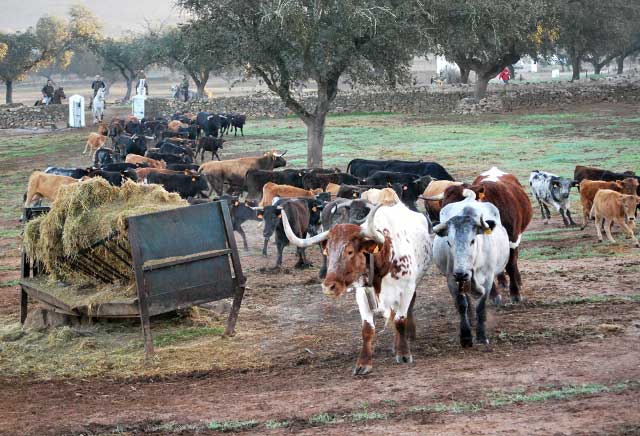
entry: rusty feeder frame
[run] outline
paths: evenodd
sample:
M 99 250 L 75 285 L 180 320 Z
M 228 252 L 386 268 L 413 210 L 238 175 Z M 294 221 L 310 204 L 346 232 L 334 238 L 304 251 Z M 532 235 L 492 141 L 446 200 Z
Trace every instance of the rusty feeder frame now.
M 20 314 L 21 324 L 25 322 L 29 297 L 39 301 L 49 310 L 73 316 L 103 318 L 140 318 L 143 332 L 145 353 L 147 357 L 154 353 L 149 317 L 209 302 L 233 297 L 233 303 L 228 317 L 225 335 L 233 335 L 238 314 L 244 293 L 246 280 L 243 275 L 228 207 L 226 201 L 215 201 L 210 203 L 184 207 L 128 218 L 128 236 L 131 248 L 130 252 L 117 242 L 114 234 L 65 260 L 73 268 L 84 275 L 105 283 L 113 283 L 123 278 L 119 268 L 114 267 L 114 263 L 121 262 L 125 267 L 133 269 L 138 297 L 99 305 L 98 309 L 87 306 L 71 306 L 54 295 L 42 274 L 42 267 L 28 258 L 23 247 L 21 267 L 20 294 L 21 307 Z M 24 221 L 47 212 L 48 206 L 24 209 Z

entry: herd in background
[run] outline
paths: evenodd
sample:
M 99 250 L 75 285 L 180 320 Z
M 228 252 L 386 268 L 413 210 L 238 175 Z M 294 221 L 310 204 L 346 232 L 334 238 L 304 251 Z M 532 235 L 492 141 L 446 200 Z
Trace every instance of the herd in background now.
M 426 269 L 433 263 L 446 276 L 448 287 L 460 317 L 460 343 L 464 348 L 474 344 L 469 318 L 475 297 L 476 343 L 489 344 L 485 328 L 487 299 L 501 305 L 501 291 L 507 289 L 514 304 L 521 300 L 522 278 L 517 264 L 522 235 L 533 218 L 533 208 L 526 190 L 516 177 L 495 167 L 478 175 L 471 183 L 458 182 L 437 162 L 353 159 L 344 172 L 337 169 L 288 169 L 284 152 L 268 151 L 260 156 L 221 160 L 218 154 L 231 127 L 242 134 L 246 118 L 240 115 L 199 114 L 175 114 L 171 120 L 114 119 L 89 136 L 84 152 L 92 151 L 93 168 L 51 168 L 31 175 L 25 199 L 25 208 L 44 198 L 53 201 L 60 186 L 99 176 L 118 187 L 127 179 L 140 183 L 157 183 L 195 204 L 209 201 L 213 193 L 229 205 L 234 230 L 242 236 L 245 250 L 249 247 L 242 224 L 248 220 L 262 221 L 263 255 L 267 255 L 268 242 L 274 234 L 277 249 L 276 268 L 283 266 L 283 249 L 291 243 L 297 248 L 297 269 L 310 266 L 304 250 L 318 244 L 324 261 L 320 273 L 324 293 L 336 297 L 353 288 L 362 320 L 363 345 L 353 373 L 359 375 L 371 372 L 375 314 L 381 314 L 396 326 L 393 347 L 398 363 L 412 362 L 409 344 L 417 332 L 413 312 L 415 290 Z M 582 229 L 595 217 L 597 239 L 602 241 L 602 227 L 612 242 L 611 225 L 616 222 L 640 248 L 634 233 L 640 178 L 630 171 L 620 173 L 577 165 L 572 179 L 541 171 L 533 171 L 529 178 L 530 189 L 546 225 L 554 208 L 561 216 L 565 226 L 575 226 L 568 201 L 572 187 L 578 187 L 583 212 Z M 204 151 L 212 152 L 212 160 L 204 162 Z M 425 213 L 418 211 L 418 201 L 422 201 Z M 148 141 L 155 141 L 155 148 L 147 147 Z

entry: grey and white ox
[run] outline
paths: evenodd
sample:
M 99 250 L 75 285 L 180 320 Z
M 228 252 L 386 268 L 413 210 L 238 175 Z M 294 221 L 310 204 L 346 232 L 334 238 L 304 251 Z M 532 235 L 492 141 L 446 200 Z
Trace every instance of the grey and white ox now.
M 486 312 L 486 301 L 494 285 L 494 279 L 505 270 L 509 257 L 509 240 L 506 229 L 502 226 L 498 209 L 492 203 L 475 201 L 475 192 L 464 189 L 465 200 L 447 205 L 441 211 L 440 217 L 441 223 L 434 227 L 435 236 L 433 252 L 434 262 L 447 279 L 448 286 L 460 316 L 460 340 L 462 347 L 472 347 L 473 341 L 468 313 L 470 302 L 469 294 L 477 299 L 476 311 L 477 321 L 476 339 L 478 343 L 488 344 L 485 328 Z
M 529 181 L 532 193 L 538 201 L 544 222 L 547 225 L 550 218 L 549 206 L 555 208 L 561 215 L 565 226 L 575 226 L 576 224 L 571 216 L 569 198 L 571 187 L 575 186 L 579 183 L 572 179 L 564 178 L 548 172 L 536 170 L 530 174 Z

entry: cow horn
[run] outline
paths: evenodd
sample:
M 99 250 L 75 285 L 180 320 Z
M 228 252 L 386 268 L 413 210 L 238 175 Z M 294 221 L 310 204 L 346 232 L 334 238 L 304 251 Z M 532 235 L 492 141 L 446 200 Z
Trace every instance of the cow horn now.
M 430 201 L 440 201 L 444 199 L 444 192 L 439 194 L 431 196 L 419 196 L 420 199 Z
M 490 227 L 484 220 L 483 216 L 481 214 L 480 219 L 480 224 L 483 229 L 490 229 Z
M 433 233 L 436 234 L 441 231 L 447 228 L 448 226 L 449 225 L 445 222 L 446 223 L 441 223 L 433 227 Z
M 329 230 L 322 232 L 317 235 L 310 238 L 301 239 L 296 236 L 291 228 L 285 211 L 283 209 L 282 214 L 282 220 L 285 233 L 290 242 L 294 245 L 301 248 L 306 248 L 321 242 L 327 240 L 329 236 Z
M 472 199 L 470 200 L 475 200 L 476 198 L 476 194 L 473 190 L 464 188 L 462 193 L 463 197 L 468 198 Z
M 374 223 L 374 219 L 375 215 L 382 204 L 377 204 L 374 208 L 369 214 L 366 220 L 366 227 L 361 231 L 360 235 L 374 240 L 380 244 L 383 244 L 385 241 L 385 239 L 381 232 L 376 229 Z
M 275 157 L 280 157 L 284 156 L 287 152 L 287 151 L 286 149 L 283 153 L 279 154 L 275 153 L 275 152 L 274 150 L 273 154 Z

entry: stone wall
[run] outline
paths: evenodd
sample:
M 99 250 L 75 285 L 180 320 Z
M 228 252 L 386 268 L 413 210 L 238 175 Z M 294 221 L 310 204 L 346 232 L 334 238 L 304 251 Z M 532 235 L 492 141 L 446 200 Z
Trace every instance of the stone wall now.
M 19 103 L 12 104 L 0 105 L 0 129 L 13 128 L 55 128 L 56 124 L 67 120 L 68 116 L 68 104 L 44 106 L 25 106 Z
M 384 112 L 417 114 L 442 113 L 507 112 L 521 108 L 542 107 L 559 107 L 574 104 L 593 103 L 602 101 L 636 103 L 640 101 L 640 78 L 623 77 L 610 80 L 572 83 L 562 82 L 535 84 L 513 82 L 506 86 L 493 84 L 488 91 L 487 101 L 475 105 L 470 102 L 474 91 L 473 87 L 468 85 L 410 88 L 376 92 L 340 92 L 332 106 L 333 112 Z M 278 98 L 260 95 L 258 96 L 217 98 L 210 100 L 183 102 L 165 99 L 148 99 L 146 106 L 146 116 L 166 115 L 180 111 L 236 112 L 245 114 L 250 118 L 283 117 L 291 113 Z M 305 98 L 304 105 L 310 109 L 313 105 L 315 96 Z

